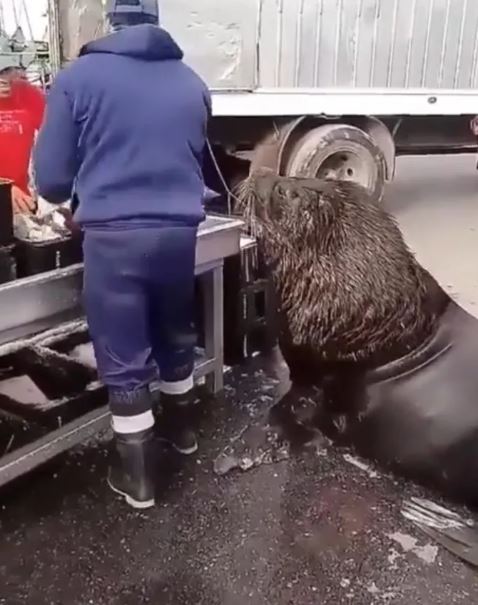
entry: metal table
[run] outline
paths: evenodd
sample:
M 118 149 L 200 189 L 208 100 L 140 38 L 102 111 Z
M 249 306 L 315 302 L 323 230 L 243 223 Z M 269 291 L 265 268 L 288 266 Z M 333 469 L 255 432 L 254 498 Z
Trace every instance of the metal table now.
M 81 299 L 83 265 L 76 265 L 68 268 L 16 281 L 0 286 L 0 357 L 39 343 L 44 346 L 50 341 L 87 326 L 82 318 Z M 199 360 L 195 368 L 196 379 L 204 378 L 209 389 L 215 394 L 223 389 L 223 266 L 225 257 L 240 253 L 241 221 L 211 215 L 201 226 L 198 233 L 196 261 L 196 273 L 200 280 L 204 295 L 204 324 L 205 338 L 204 357 Z M 27 445 L 0 458 L 0 486 L 23 474 L 108 427 L 110 414 L 107 405 L 79 418 Z

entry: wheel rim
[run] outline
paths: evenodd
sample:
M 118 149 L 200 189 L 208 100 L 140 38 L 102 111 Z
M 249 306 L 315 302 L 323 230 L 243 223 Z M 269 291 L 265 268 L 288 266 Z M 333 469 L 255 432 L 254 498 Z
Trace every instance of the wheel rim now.
M 365 159 L 362 154 L 356 153 L 350 150 L 345 151 L 340 151 L 333 153 L 324 160 L 318 169 L 316 174 L 317 178 L 356 182 L 369 190 L 372 186 L 376 176 L 370 170 L 370 160 Z

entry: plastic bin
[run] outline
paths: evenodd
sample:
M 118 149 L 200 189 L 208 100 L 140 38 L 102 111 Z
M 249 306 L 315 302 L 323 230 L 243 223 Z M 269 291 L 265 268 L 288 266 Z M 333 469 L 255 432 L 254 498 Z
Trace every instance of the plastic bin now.
M 18 277 L 25 277 L 62 268 L 78 263 L 82 261 L 82 240 L 78 237 L 67 238 L 44 242 L 31 242 L 23 240 L 19 240 L 16 247 L 17 269 Z
M 17 277 L 16 246 L 14 244 L 9 246 L 0 246 L 0 284 L 6 283 L 15 280 Z
M 14 243 L 13 217 L 12 198 L 12 181 L 0 178 L 0 247 L 8 246 Z

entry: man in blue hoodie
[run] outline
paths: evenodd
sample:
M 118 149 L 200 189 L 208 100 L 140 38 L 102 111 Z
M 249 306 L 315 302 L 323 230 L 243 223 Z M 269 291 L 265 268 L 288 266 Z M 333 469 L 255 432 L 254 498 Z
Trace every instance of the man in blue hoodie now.
M 187 423 L 193 385 L 193 323 L 195 254 L 197 227 L 204 217 L 202 203 L 204 188 L 202 164 L 211 99 L 204 83 L 182 60 L 183 53 L 169 34 L 159 27 L 157 0 L 117 0 L 110 3 L 107 15 L 115 33 L 86 45 L 77 60 L 58 75 L 49 94 L 46 119 L 38 140 L 34 159 L 39 195 L 54 203 L 62 203 L 74 194 L 78 204 L 74 217 L 84 232 L 84 301 L 100 377 L 108 389 L 117 454 L 109 475 L 110 488 L 126 497 L 128 503 L 141 509 L 154 505 L 153 475 L 154 423 L 150 385 L 159 370 L 163 413 L 161 423 L 174 447 L 186 454 L 197 450 L 196 436 Z

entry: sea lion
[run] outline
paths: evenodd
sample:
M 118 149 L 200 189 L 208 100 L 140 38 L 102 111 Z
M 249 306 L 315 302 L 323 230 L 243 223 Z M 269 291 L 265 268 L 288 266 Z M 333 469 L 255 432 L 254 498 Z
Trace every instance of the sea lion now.
M 406 475 L 435 486 L 450 495 L 478 505 L 478 482 L 475 478 L 478 467 L 478 321 L 451 300 L 434 279 L 418 262 L 405 243 L 396 221 L 358 185 L 354 183 L 283 177 L 271 174 L 253 174 L 241 185 L 240 198 L 244 217 L 257 236 L 259 251 L 263 256 L 274 286 L 276 297 L 280 349 L 290 371 L 292 389 L 270 412 L 275 420 L 294 417 L 297 400 L 313 401 L 313 410 L 300 419 L 300 423 L 311 428 L 317 427 L 352 444 L 363 454 Z

